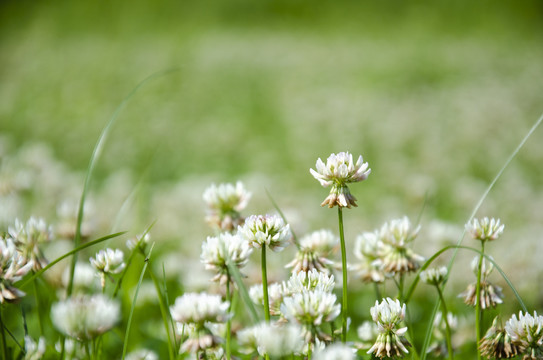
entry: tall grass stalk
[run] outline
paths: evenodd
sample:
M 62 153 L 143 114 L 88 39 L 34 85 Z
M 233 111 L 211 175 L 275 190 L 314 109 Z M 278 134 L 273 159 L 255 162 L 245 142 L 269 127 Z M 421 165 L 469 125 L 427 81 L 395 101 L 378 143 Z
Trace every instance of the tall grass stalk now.
M 477 356 L 479 360 L 481 359 L 481 354 L 478 347 L 481 337 L 482 329 L 481 329 L 483 318 L 483 313 L 481 307 L 481 282 L 484 253 L 485 241 L 481 241 L 481 251 L 479 257 L 477 271 L 476 294 L 475 318 L 476 332 L 476 338 Z
M 444 297 L 441 289 L 439 285 L 435 285 L 438 294 L 441 305 L 442 311 L 442 317 L 445 323 L 446 331 L 446 343 L 448 352 L 448 356 L 449 360 L 453 360 L 454 358 L 453 352 L 452 341 L 451 337 L 452 335 L 449 322 L 448 319 L 448 311 Z
M 159 307 L 165 330 L 167 336 L 168 346 L 168 351 L 170 359 L 171 360 L 175 359 L 174 348 L 174 343 L 172 342 L 172 338 L 171 331 L 174 331 L 174 329 L 170 329 L 169 319 L 171 319 L 168 309 L 169 307 L 165 299 L 167 297 L 162 294 L 159 282 L 151 267 L 148 272 L 154 284 L 157 294 L 159 303 Z M 175 343 L 175 349 L 177 346 Z
M 232 324 L 231 320 L 231 316 L 229 316 L 227 321 L 226 328 L 226 342 L 225 346 L 226 350 L 226 356 L 227 360 L 231 360 L 231 324 Z M 231 274 L 227 273 L 226 290 L 226 300 L 229 304 L 229 307 L 228 312 L 230 313 L 232 309 L 232 299 L 230 291 L 230 284 L 231 280 L 230 275 Z
M 342 343 L 346 343 L 347 333 L 347 313 L 348 309 L 347 288 L 347 267 L 346 248 L 345 243 L 343 222 L 342 207 L 338 205 L 338 216 L 339 230 L 341 251 L 342 265 L 342 307 L 341 311 L 342 317 Z
M 264 305 L 264 310 L 266 324 L 270 322 L 269 299 L 268 294 L 267 273 L 266 260 L 266 248 L 265 244 L 262 245 L 261 258 L 262 280 L 263 293 Z

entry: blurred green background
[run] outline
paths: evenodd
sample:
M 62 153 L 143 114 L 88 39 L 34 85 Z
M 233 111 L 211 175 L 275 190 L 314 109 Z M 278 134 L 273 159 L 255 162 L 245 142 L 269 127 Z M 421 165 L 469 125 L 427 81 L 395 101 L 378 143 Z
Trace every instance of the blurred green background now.
M 373 170 L 368 180 L 351 188 L 361 207 L 346 213 L 347 235 L 351 244 L 357 232 L 372 230 L 391 218 L 407 215 L 415 222 L 421 213 L 421 235 L 415 246 L 426 257 L 442 245 L 458 241 L 464 224 L 489 182 L 543 111 L 543 1 L 244 1 L 38 1 L 22 0 L 0 2 L 0 128 L 3 156 L 12 156 L 38 143 L 46 146 L 27 153 L 56 159 L 70 173 L 84 174 L 96 140 L 115 109 L 142 80 L 153 74 L 167 72 L 145 84 L 126 104 L 112 130 L 98 164 L 94 184 L 97 212 L 105 224 L 125 209 L 126 199 L 132 196 L 135 210 L 120 228 L 140 233 L 156 218 L 154 232 L 198 255 L 202 239 L 209 233 L 203 221 L 202 191 L 210 184 L 242 179 L 254 197 L 248 212 L 273 211 L 265 190 L 269 191 L 300 233 L 322 227 L 337 228 L 335 212 L 318 206 L 327 193 L 308 173 L 318 159 L 343 150 L 362 155 Z M 540 259 L 543 228 L 543 129 L 538 129 L 493 189 L 478 215 L 498 217 L 507 225 L 505 238 L 488 249 L 525 291 L 531 305 L 543 306 L 543 296 L 532 287 L 543 275 Z M 30 202 L 13 208 L 19 217 L 35 215 L 54 217 L 36 203 L 63 196 L 60 185 L 57 193 L 42 191 Z

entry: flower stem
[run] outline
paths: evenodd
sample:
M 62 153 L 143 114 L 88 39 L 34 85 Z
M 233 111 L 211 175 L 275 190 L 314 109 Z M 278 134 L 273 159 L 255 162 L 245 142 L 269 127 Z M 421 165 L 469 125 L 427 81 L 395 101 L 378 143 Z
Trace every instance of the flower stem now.
M 6 359 L 10 358 L 8 356 L 8 349 L 5 335 L 5 331 L 4 324 L 2 318 L 2 313 L 3 307 L 0 307 L 0 325 L 1 329 L 0 331 L 2 342 L 2 346 L 4 358 Z
M 269 324 L 270 320 L 269 301 L 268 294 L 267 273 L 266 264 L 266 247 L 264 244 L 262 247 L 261 258 L 262 276 L 263 296 L 264 300 L 265 320 L 267 324 L 268 322 Z
M 451 332 L 450 325 L 448 319 L 448 312 L 443 294 L 441 289 L 439 285 L 435 285 L 441 302 L 442 310 L 442 315 L 445 323 L 446 329 L 446 341 L 448 352 L 448 354 L 449 360 L 453 360 L 453 350 L 451 338 Z
M 481 337 L 481 324 L 482 320 L 481 301 L 481 285 L 482 269 L 484 253 L 484 247 L 485 243 L 483 240 L 481 243 L 481 251 L 479 259 L 478 267 L 477 272 L 476 295 L 475 319 L 476 329 L 476 336 L 477 356 L 479 360 L 481 359 L 481 356 L 478 345 L 480 341 Z
M 229 360 L 231 359 L 231 317 L 229 317 L 227 321 L 226 328 L 226 345 L 225 343 L 226 351 L 226 359 Z M 227 273 L 226 290 L 226 299 L 229 304 L 229 307 L 228 312 L 230 313 L 232 308 L 232 304 L 230 290 L 230 281 L 231 281 L 229 273 Z
M 345 244 L 343 224 L 342 207 L 338 205 L 338 214 L 339 230 L 341 250 L 342 264 L 342 310 L 341 308 L 342 316 L 342 343 L 346 343 L 347 333 L 347 310 L 348 306 L 347 295 L 347 268 L 346 249 Z

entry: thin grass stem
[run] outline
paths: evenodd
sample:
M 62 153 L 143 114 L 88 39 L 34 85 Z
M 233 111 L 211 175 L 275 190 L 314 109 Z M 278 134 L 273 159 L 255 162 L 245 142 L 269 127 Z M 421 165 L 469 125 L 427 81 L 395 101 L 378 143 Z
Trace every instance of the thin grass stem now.
M 476 293 L 475 319 L 476 331 L 476 336 L 477 358 L 480 360 L 481 356 L 478 346 L 481 338 L 481 325 L 483 314 L 481 308 L 481 282 L 484 253 L 485 241 L 481 241 L 481 250 L 478 262 L 477 274 Z
M 227 360 L 231 360 L 231 317 L 229 316 L 226 326 L 226 345 L 225 343 L 226 351 L 226 356 Z M 226 292 L 226 300 L 229 304 L 228 312 L 230 313 L 232 309 L 232 301 L 230 291 L 230 281 L 231 281 L 229 273 L 227 271 Z
M 175 357 L 174 352 L 174 348 L 172 342 L 169 322 L 168 320 L 170 317 L 166 307 L 164 297 L 161 290 L 160 285 L 157 278 L 151 268 L 148 272 L 154 284 L 157 294 L 159 302 L 159 307 L 160 311 L 167 337 L 168 345 L 168 349 L 170 360 L 173 360 Z
M 250 297 L 247 289 L 244 284 L 239 270 L 232 262 L 227 260 L 227 265 L 229 273 L 233 278 L 237 286 L 240 295 L 246 307 L 251 315 L 254 324 L 256 324 L 259 320 L 256 310 L 252 301 Z
M 33 288 L 35 295 L 36 302 L 36 306 L 38 321 L 40 332 L 40 334 L 44 334 L 44 331 L 42 318 L 41 303 L 40 298 L 41 300 L 41 296 L 38 295 L 38 292 L 37 281 L 33 281 Z
M 262 245 L 261 259 L 262 279 L 263 294 L 264 304 L 265 319 L 266 323 L 270 323 L 270 312 L 269 307 L 268 288 L 267 279 L 266 256 L 266 246 Z
M 347 314 L 348 310 L 347 287 L 347 265 L 346 250 L 344 234 L 343 222 L 342 207 L 338 205 L 338 216 L 339 230 L 341 251 L 342 265 L 342 307 L 341 311 L 342 317 L 342 343 L 346 343 L 347 333 Z
M 449 360 L 453 360 L 454 359 L 452 343 L 451 338 L 452 335 L 449 322 L 448 319 L 448 311 L 444 297 L 441 289 L 439 285 L 436 285 L 436 287 L 439 297 L 441 304 L 442 312 L 442 316 L 445 323 L 446 329 L 446 343 L 448 352 L 448 356 Z

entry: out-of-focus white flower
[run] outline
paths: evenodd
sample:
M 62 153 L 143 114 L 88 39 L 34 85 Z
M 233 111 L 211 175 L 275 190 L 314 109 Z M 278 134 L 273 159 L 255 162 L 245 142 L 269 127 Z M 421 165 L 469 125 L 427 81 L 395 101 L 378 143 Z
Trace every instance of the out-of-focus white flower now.
M 515 314 L 505 323 L 505 331 L 510 337 L 513 344 L 519 347 L 519 353 L 524 355 L 523 360 L 534 360 L 543 358 L 543 316 L 539 315 L 534 310 L 534 315 L 519 312 L 518 320 Z
M 211 225 L 223 231 L 233 231 L 237 226 L 242 225 L 244 220 L 240 213 L 247 205 L 251 197 L 251 193 L 245 190 L 243 183 L 239 181 L 234 185 L 230 183 L 225 183 L 217 185 L 213 184 L 204 191 L 203 198 L 209 209 L 205 220 Z
M 487 263 L 483 258 L 481 271 L 482 273 L 480 287 L 480 304 L 482 309 L 492 308 L 499 304 L 503 303 L 504 296 L 501 287 L 492 283 L 487 278 L 494 268 L 492 263 L 487 264 Z M 460 294 L 459 297 L 463 297 L 465 304 L 475 307 L 477 303 L 477 298 L 476 283 L 474 282 L 469 284 L 467 290 Z M 472 270 L 476 275 L 478 271 L 479 257 L 475 256 L 471 264 Z
M 126 245 L 128 249 L 132 250 L 132 251 L 136 249 L 142 253 L 145 254 L 147 253 L 147 248 L 149 244 L 151 241 L 151 236 L 149 232 L 148 232 L 144 234 L 144 235 L 129 239 L 126 241 Z
M 284 296 L 288 295 L 288 291 L 286 289 L 286 285 L 283 281 L 283 283 L 273 283 L 268 285 L 269 310 L 271 315 L 281 315 L 280 306 L 283 300 Z M 256 304 L 264 306 L 263 288 L 262 284 L 257 284 L 259 285 L 254 285 L 249 288 L 249 295 L 252 301 Z
M 332 153 L 327 159 L 326 164 L 319 158 L 316 163 L 316 170 L 310 169 L 310 172 L 313 176 L 324 187 L 332 186 L 330 193 L 326 199 L 321 203 L 321 207 L 327 205 L 331 208 L 335 206 L 346 207 L 357 206 L 355 197 L 351 194 L 347 185 L 349 183 L 358 182 L 366 179 L 372 170 L 368 168 L 368 163 L 364 163 L 361 155 L 355 164 L 351 153 L 347 152 L 341 152 L 337 154 Z
M 340 239 L 329 230 L 323 229 L 311 233 L 301 238 L 299 242 L 299 248 L 295 257 L 296 258 L 284 267 L 288 268 L 292 267 L 292 272 L 295 273 L 302 271 L 308 271 L 315 269 L 321 272 L 330 273 L 330 267 L 335 263 L 327 258 L 336 250 Z
M 146 349 L 138 349 L 140 350 L 133 351 L 126 355 L 125 359 L 128 360 L 159 360 L 158 356 L 154 351 Z
M 484 217 L 482 220 L 474 219 L 466 225 L 466 231 L 470 233 L 472 237 L 476 240 L 485 241 L 491 241 L 496 239 L 503 233 L 504 229 L 504 225 L 500 223 L 500 219 Z
M 493 359 L 510 358 L 517 356 L 519 353 L 519 346 L 514 344 L 513 343 L 511 337 L 505 329 L 498 316 L 494 318 L 491 328 L 490 326 L 485 335 L 481 340 L 479 344 L 479 349 L 484 357 Z
M 408 353 L 407 346 L 410 346 L 409 342 L 405 339 L 404 335 L 407 331 L 407 327 L 397 328 L 405 317 L 405 304 L 402 305 L 399 300 L 394 300 L 387 298 L 380 303 L 376 301 L 375 306 L 369 309 L 373 320 L 378 326 L 378 334 L 377 339 L 373 346 L 368 350 L 368 354 L 375 354 L 375 356 L 382 358 L 386 356 L 394 358 L 403 356 Z
M 53 237 L 53 232 L 52 227 L 47 225 L 44 219 L 32 217 L 25 223 L 24 223 L 16 219 L 14 224 L 8 227 L 8 234 L 13 240 L 16 246 L 25 258 L 33 261 L 33 269 L 38 271 L 48 264 L 40 248 L 40 245 L 51 241 Z
M 225 322 L 229 316 L 228 312 L 229 302 L 223 302 L 219 295 L 212 295 L 205 293 L 185 293 L 185 294 L 177 298 L 174 304 L 170 309 L 173 320 L 180 323 L 187 324 L 194 324 L 201 327 L 206 322 Z
M 269 247 L 272 250 L 277 252 L 282 250 L 289 245 L 290 236 L 290 229 L 289 225 L 284 223 L 283 219 L 279 216 L 275 215 L 252 215 L 246 219 L 245 224 L 239 227 L 239 234 L 249 241 L 251 246 L 258 248 L 265 246 Z
M 290 279 L 286 283 L 286 291 L 290 294 L 303 292 L 305 290 L 319 290 L 325 292 L 332 292 L 335 284 L 334 277 L 333 275 L 328 275 L 325 273 L 320 272 L 315 269 L 311 270 L 313 271 L 295 273 L 291 275 Z
M 300 352 L 304 343 L 301 335 L 302 333 L 300 327 L 294 324 L 273 324 L 261 323 L 255 327 L 254 332 L 257 345 L 257 349 L 260 355 L 264 356 L 266 354 L 272 358 L 278 358 Z
M 415 254 L 412 249 L 407 247 L 416 237 L 420 229 L 420 225 L 413 229 L 408 217 L 393 220 L 384 224 L 379 231 L 379 237 L 383 245 L 380 249 L 379 254 L 379 259 L 375 261 L 379 263 L 383 271 L 392 274 L 400 274 L 415 271 L 420 267 L 420 263 L 425 259 L 422 256 Z
M 90 340 L 110 330 L 118 321 L 120 317 L 120 306 L 117 302 L 102 295 L 84 296 L 86 295 L 78 295 L 52 305 L 51 312 L 51 318 L 53 323 L 58 330 L 64 334 L 79 340 Z
M 94 267 L 101 277 L 101 284 L 103 288 L 105 285 L 105 276 L 107 275 L 120 273 L 126 266 L 124 262 L 124 256 L 123 252 L 119 249 L 114 249 L 108 248 L 105 250 L 100 250 L 95 256 L 95 258 L 91 258 L 89 259 L 92 266 Z
M 26 294 L 12 285 L 21 279 L 33 268 L 33 261 L 28 259 L 17 251 L 15 244 L 11 238 L 5 238 L 0 237 L 0 303 L 9 302 L 15 302 Z
M 95 269 L 91 265 L 86 262 L 77 262 L 75 267 L 73 280 L 73 284 L 74 288 L 92 288 L 95 283 L 96 278 Z M 68 286 L 70 274 L 70 268 L 66 267 L 62 274 L 62 284 L 65 288 Z
M 327 346 L 324 350 L 316 352 L 314 359 L 317 360 L 352 360 L 356 359 L 355 350 L 349 346 L 345 344 L 338 343 L 334 343 L 334 344 Z
M 25 348 L 25 353 L 24 360 L 40 360 L 43 356 L 45 352 L 46 348 L 45 337 L 40 337 L 37 343 L 33 340 L 30 336 L 26 335 L 24 344 Z
M 420 277 L 421 281 L 431 285 L 439 285 L 446 279 L 448 272 L 447 267 L 443 266 L 442 267 L 436 268 L 432 268 L 422 271 L 421 270 Z
M 447 333 L 445 321 L 443 317 L 442 312 L 437 312 L 433 324 L 433 341 L 428 348 L 427 353 L 432 354 L 437 357 L 444 358 L 448 356 L 448 349 L 446 339 Z M 453 314 L 449 312 L 447 315 L 447 322 L 451 331 L 451 337 L 458 326 L 458 321 L 457 317 Z
M 385 279 L 385 274 L 381 267 L 381 263 L 379 260 L 381 250 L 384 245 L 381 241 L 377 232 L 364 232 L 356 237 L 354 252 L 355 257 L 361 261 L 352 266 L 352 269 L 357 272 L 363 281 L 368 283 L 369 282 L 382 283 Z
M 220 281 L 224 284 L 227 280 L 228 274 L 228 263 L 240 268 L 246 265 L 253 250 L 248 241 L 238 234 L 234 235 L 229 233 L 222 233 L 215 237 L 207 237 L 207 239 L 202 245 L 201 260 L 207 270 L 213 270 L 217 275 L 211 280 L 216 281 Z

